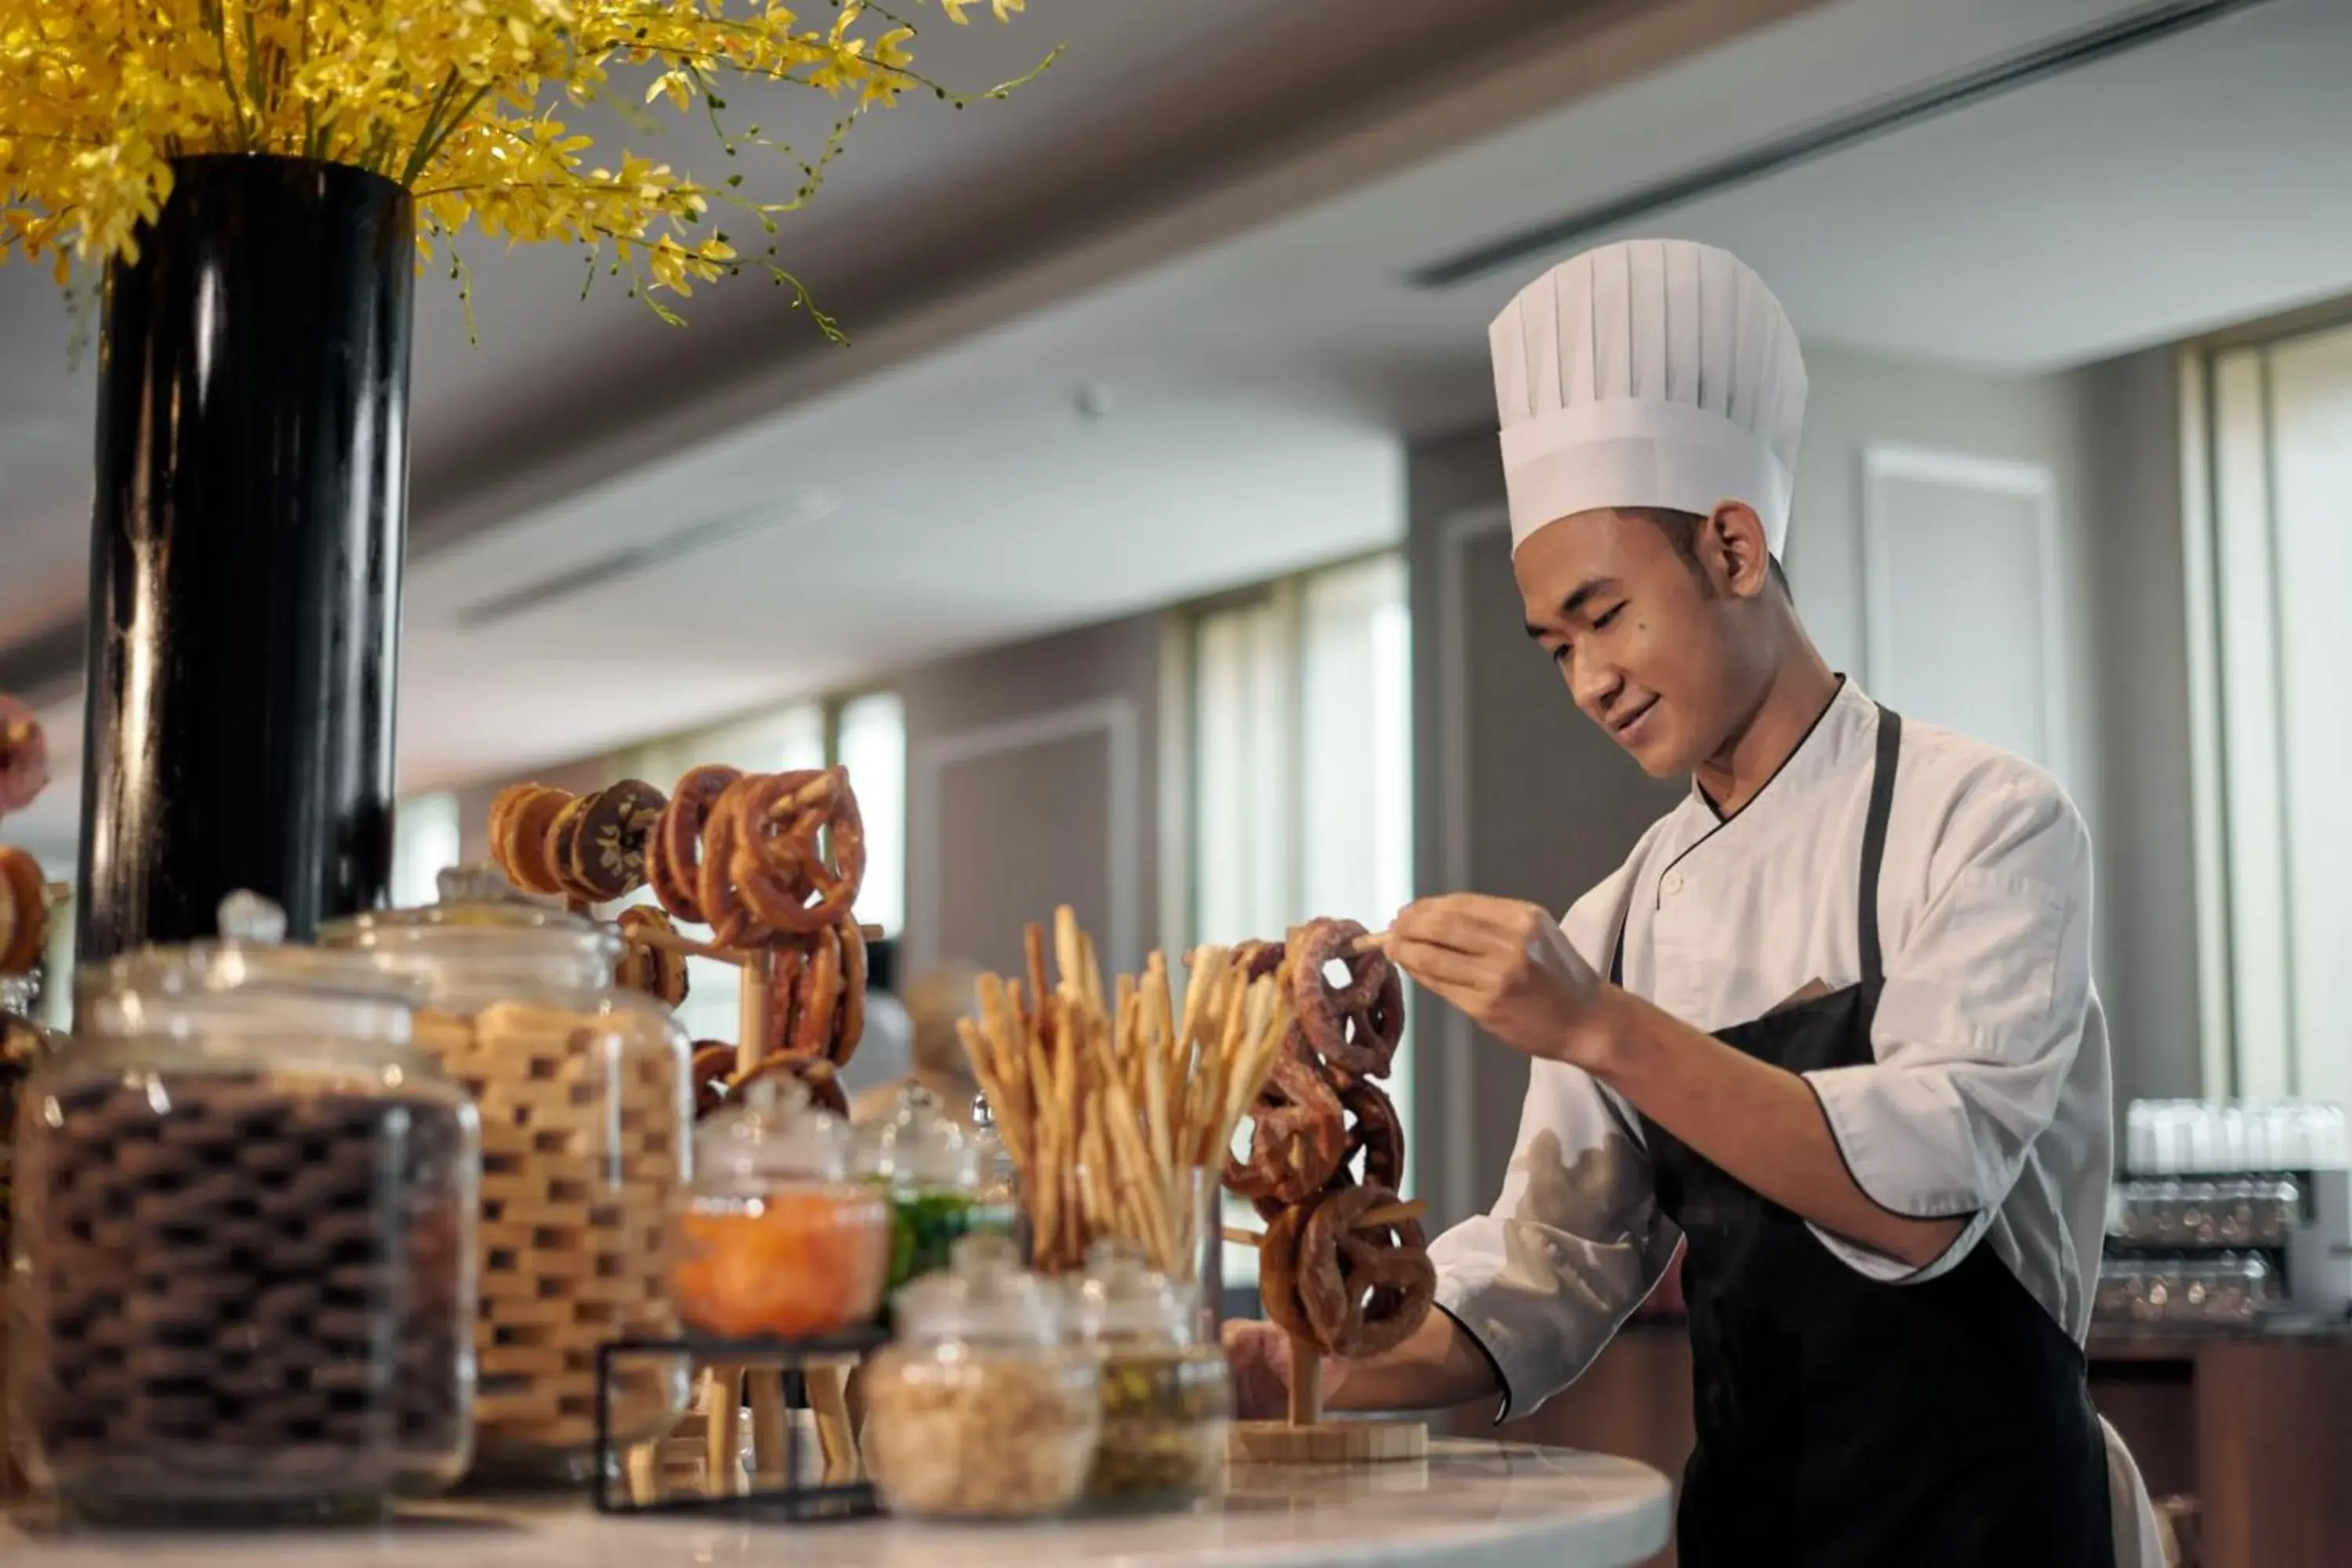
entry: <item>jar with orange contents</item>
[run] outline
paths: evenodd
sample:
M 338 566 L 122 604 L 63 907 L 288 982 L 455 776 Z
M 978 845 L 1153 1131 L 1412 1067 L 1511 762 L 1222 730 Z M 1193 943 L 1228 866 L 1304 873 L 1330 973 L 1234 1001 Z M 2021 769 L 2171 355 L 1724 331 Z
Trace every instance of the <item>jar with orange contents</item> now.
M 869 1321 L 880 1302 L 888 1262 L 889 1209 L 880 1194 L 848 1181 L 851 1139 L 847 1124 L 811 1103 L 804 1086 L 789 1079 L 754 1082 L 740 1103 L 709 1118 L 697 1135 L 695 1183 L 681 1220 L 676 1295 L 680 1314 L 692 1332 L 728 1339 L 799 1338 L 828 1333 Z

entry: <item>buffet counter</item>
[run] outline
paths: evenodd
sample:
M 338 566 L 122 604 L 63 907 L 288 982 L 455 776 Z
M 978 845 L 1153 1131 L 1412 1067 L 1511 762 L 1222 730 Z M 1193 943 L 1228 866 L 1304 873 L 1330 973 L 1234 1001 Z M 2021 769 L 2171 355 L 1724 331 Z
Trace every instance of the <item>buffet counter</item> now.
M 561 1503 L 509 1507 L 454 1501 L 421 1506 L 377 1531 L 153 1535 L 61 1534 L 29 1517 L 0 1526 L 0 1558 L 15 1568 L 64 1568 L 121 1561 L 132 1549 L 145 1568 L 706 1568 L 789 1560 L 803 1568 L 873 1568 L 903 1563 L 935 1568 L 1018 1561 L 1030 1568 L 1099 1563 L 1278 1565 L 1283 1568 L 1393 1563 L 1440 1568 L 1624 1568 L 1654 1553 L 1669 1533 L 1672 1489 L 1660 1473 L 1632 1461 L 1573 1451 L 1441 1438 L 1426 1461 L 1349 1469 L 1306 1466 L 1234 1467 L 1223 1504 L 1194 1513 L 972 1528 L 915 1525 L 885 1520 L 839 1524 L 752 1524 L 698 1514 L 616 1519 Z

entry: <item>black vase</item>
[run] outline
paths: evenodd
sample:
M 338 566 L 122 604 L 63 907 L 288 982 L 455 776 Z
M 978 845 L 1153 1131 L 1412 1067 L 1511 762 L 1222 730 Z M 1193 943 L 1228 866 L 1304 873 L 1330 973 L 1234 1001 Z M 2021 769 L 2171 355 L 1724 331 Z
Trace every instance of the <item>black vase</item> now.
M 226 155 L 181 159 L 161 215 L 138 232 L 138 259 L 110 268 L 101 352 L 78 939 L 79 958 L 93 961 L 143 944 L 213 934 L 222 897 L 247 888 L 282 904 L 291 937 L 308 937 L 321 920 L 380 905 L 389 884 L 399 581 L 405 527 L 407 386 L 415 259 L 412 199 L 394 181 L 346 166 L 282 157 Z

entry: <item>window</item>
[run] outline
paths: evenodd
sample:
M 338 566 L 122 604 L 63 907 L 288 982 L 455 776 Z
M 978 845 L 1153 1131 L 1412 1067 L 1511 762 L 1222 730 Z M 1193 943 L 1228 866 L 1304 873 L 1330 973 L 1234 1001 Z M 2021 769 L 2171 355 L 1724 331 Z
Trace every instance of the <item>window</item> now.
M 904 930 L 906 896 L 906 731 L 903 707 L 897 695 L 881 691 L 849 700 L 839 709 L 835 759 L 846 769 L 859 803 L 866 830 L 866 868 L 857 909 L 862 920 L 896 937 Z
M 1192 627 L 1192 941 L 1223 944 L 1274 935 L 1317 916 L 1354 919 L 1378 931 L 1412 895 L 1412 783 L 1409 616 L 1403 561 L 1392 552 L 1288 580 L 1244 601 L 1202 612 Z M 1412 1068 L 1410 1034 L 1388 1084 L 1405 1126 L 1412 1125 Z M 1229 1246 L 1224 1261 L 1227 1281 L 1243 1286 L 1255 1279 L 1255 1253 Z M 1228 1194 L 1228 1223 L 1255 1227 L 1255 1216 Z
M 396 803 L 390 892 L 391 908 L 404 909 L 434 903 L 438 900 L 438 876 L 443 869 L 456 865 L 461 858 L 461 824 L 457 795 L 450 792 L 412 796 Z
M 2199 706 L 2200 846 L 2209 1090 L 2258 1097 L 2299 1095 L 2352 1103 L 2352 1051 L 2343 1047 L 2342 1019 L 2352 1012 L 2352 843 L 2338 825 L 2341 783 L 2352 771 L 2341 672 L 2352 667 L 2352 623 L 2338 604 L 2352 562 L 2352 325 L 2339 324 L 2208 352 L 2193 362 L 2191 453 L 2203 457 L 2203 521 L 2189 535 Z

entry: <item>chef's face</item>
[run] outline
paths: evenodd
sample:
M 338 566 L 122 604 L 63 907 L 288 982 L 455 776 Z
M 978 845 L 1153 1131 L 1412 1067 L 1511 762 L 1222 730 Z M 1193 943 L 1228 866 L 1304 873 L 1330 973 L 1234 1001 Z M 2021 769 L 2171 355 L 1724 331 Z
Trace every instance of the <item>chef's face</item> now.
M 1769 569 L 1760 523 L 1745 506 L 1727 505 L 1710 519 L 1685 521 L 1690 549 L 1678 545 L 1671 515 L 1663 521 L 1642 511 L 1607 509 L 1572 514 L 1538 530 L 1521 543 L 1513 558 L 1529 633 L 1558 664 L 1580 709 L 1655 777 L 1690 773 L 1725 746 L 1769 675 L 1768 632 L 1756 611 Z

